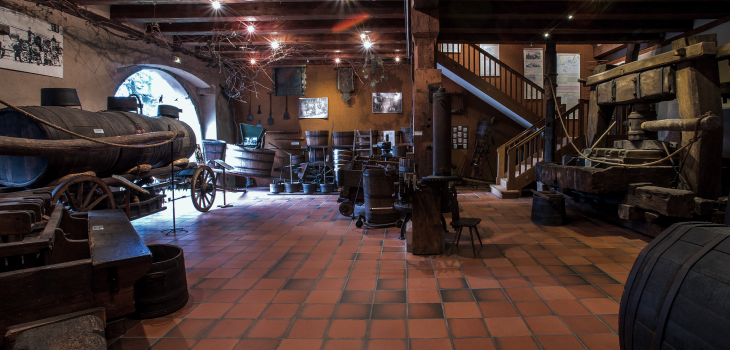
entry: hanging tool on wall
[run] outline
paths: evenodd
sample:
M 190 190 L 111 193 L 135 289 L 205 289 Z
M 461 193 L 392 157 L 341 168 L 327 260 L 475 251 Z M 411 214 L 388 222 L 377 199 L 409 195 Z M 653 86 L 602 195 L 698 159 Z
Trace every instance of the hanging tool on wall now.
M 289 120 L 290 118 L 290 116 L 288 112 L 288 95 L 285 95 L 285 112 L 283 118 L 283 120 Z
M 272 117 L 272 97 L 273 93 L 272 92 L 268 92 L 270 102 L 269 109 L 269 117 L 267 120 L 267 125 L 273 125 L 274 123 L 274 121 Z

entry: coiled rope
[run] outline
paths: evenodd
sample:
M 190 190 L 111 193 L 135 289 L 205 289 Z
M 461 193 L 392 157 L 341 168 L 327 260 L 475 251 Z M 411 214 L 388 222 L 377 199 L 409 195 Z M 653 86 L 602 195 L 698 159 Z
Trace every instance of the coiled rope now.
M 141 145 L 128 145 L 118 144 L 89 137 L 68 130 L 44 120 L 33 115 L 1 99 L 0 98 L 0 103 L 40 123 L 55 129 L 69 134 L 78 138 L 114 147 L 127 148 L 145 148 L 161 146 L 169 143 L 175 140 L 178 136 L 173 136 L 171 139 L 157 143 L 153 144 Z

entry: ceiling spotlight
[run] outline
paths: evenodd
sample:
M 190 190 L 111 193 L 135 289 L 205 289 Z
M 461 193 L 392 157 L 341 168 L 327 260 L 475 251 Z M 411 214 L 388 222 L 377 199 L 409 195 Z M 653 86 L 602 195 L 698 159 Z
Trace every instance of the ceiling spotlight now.
M 365 39 L 366 38 L 366 34 L 365 33 L 361 33 L 360 36 L 361 39 Z
M 397 56 L 395 59 L 396 62 L 399 62 L 400 60 L 399 56 L 398 58 Z
M 569 15 L 568 18 L 568 19 L 572 19 L 573 17 L 573 15 Z
M 546 38 L 550 36 L 550 34 L 548 33 L 544 33 L 544 37 Z
M 335 61 L 335 63 L 339 64 L 341 60 L 339 59 L 341 58 L 336 58 Z
M 247 28 L 248 33 L 253 33 L 255 31 L 255 27 L 252 25 L 248 25 Z
M 274 49 L 278 49 L 280 46 L 279 42 L 275 40 L 271 42 L 271 47 Z
M 373 43 L 369 41 L 365 41 L 363 45 L 364 45 L 365 49 L 368 49 L 372 48 L 373 44 Z
M 252 65 L 255 64 L 256 64 L 256 60 L 255 59 L 251 59 L 250 62 Z
M 215 0 L 213 0 L 211 3 L 212 7 L 216 10 L 217 10 L 221 8 L 221 3 L 219 1 Z
M 340 53 L 342 51 L 340 50 L 335 50 L 336 53 Z

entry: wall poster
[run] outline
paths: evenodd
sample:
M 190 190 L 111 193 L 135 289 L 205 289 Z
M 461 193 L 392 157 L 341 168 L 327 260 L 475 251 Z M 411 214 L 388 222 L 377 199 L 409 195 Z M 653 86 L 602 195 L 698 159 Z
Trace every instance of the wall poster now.
M 299 119 L 313 119 L 317 118 L 322 119 L 328 119 L 328 98 L 299 98 Z
M 556 96 L 562 98 L 561 102 L 566 105 L 566 110 L 570 109 L 579 103 L 580 96 L 580 84 L 578 81 L 580 78 L 580 54 L 558 53 L 557 56 L 557 87 Z
M 372 104 L 372 113 L 402 113 L 402 105 L 403 101 L 401 92 L 394 93 L 373 93 Z
M 542 88 L 544 87 L 543 74 L 543 48 L 537 48 L 535 49 L 523 49 L 524 71 L 524 76 L 532 82 Z M 541 93 L 533 90 L 530 86 L 525 86 L 524 97 L 526 99 L 542 99 Z
M 0 36 L 0 68 L 31 73 L 59 78 L 63 78 L 63 42 L 62 27 L 24 14 L 0 7 L 0 24 L 8 25 L 11 34 Z
M 480 76 L 487 76 L 500 77 L 500 70 L 498 65 L 494 61 L 490 60 L 486 60 L 485 57 L 480 55 Z M 500 60 L 499 49 L 499 45 L 495 44 L 479 44 L 480 48 L 495 58 Z
M 274 96 L 286 96 L 290 95 L 299 96 L 304 96 L 306 88 L 306 66 L 286 66 L 284 67 L 272 67 L 272 79 L 274 83 Z
M 452 141 L 453 149 L 468 149 L 468 126 L 452 126 Z

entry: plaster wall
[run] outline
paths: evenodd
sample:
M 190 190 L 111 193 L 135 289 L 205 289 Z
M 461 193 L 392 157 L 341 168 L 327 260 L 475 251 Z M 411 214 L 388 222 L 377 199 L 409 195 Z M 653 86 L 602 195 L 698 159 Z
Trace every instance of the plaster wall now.
M 219 85 L 225 82 L 224 75 L 216 69 L 206 68 L 206 64 L 188 56 L 181 56 L 182 64 L 173 63 L 173 55 L 170 51 L 137 41 L 124 40 L 88 25 L 80 19 L 56 12 L 41 19 L 63 26 L 64 50 L 64 78 L 58 78 L 4 69 L 0 69 L 0 77 L 5 84 L 0 85 L 0 97 L 17 106 L 40 105 L 40 88 L 77 88 L 83 109 L 93 111 L 106 109 L 107 96 L 113 96 L 117 88 L 129 75 L 149 65 L 167 71 L 177 78 L 185 88 L 195 104 L 204 137 L 232 140 L 234 134 L 230 128 L 215 128 L 217 124 L 229 125 L 231 116 L 227 99 L 220 93 Z M 22 1 L 3 0 L 2 6 L 21 12 L 22 8 L 37 9 L 36 4 Z M 213 95 L 203 95 L 198 93 L 201 82 L 215 89 Z M 103 8 L 95 12 L 104 13 Z

